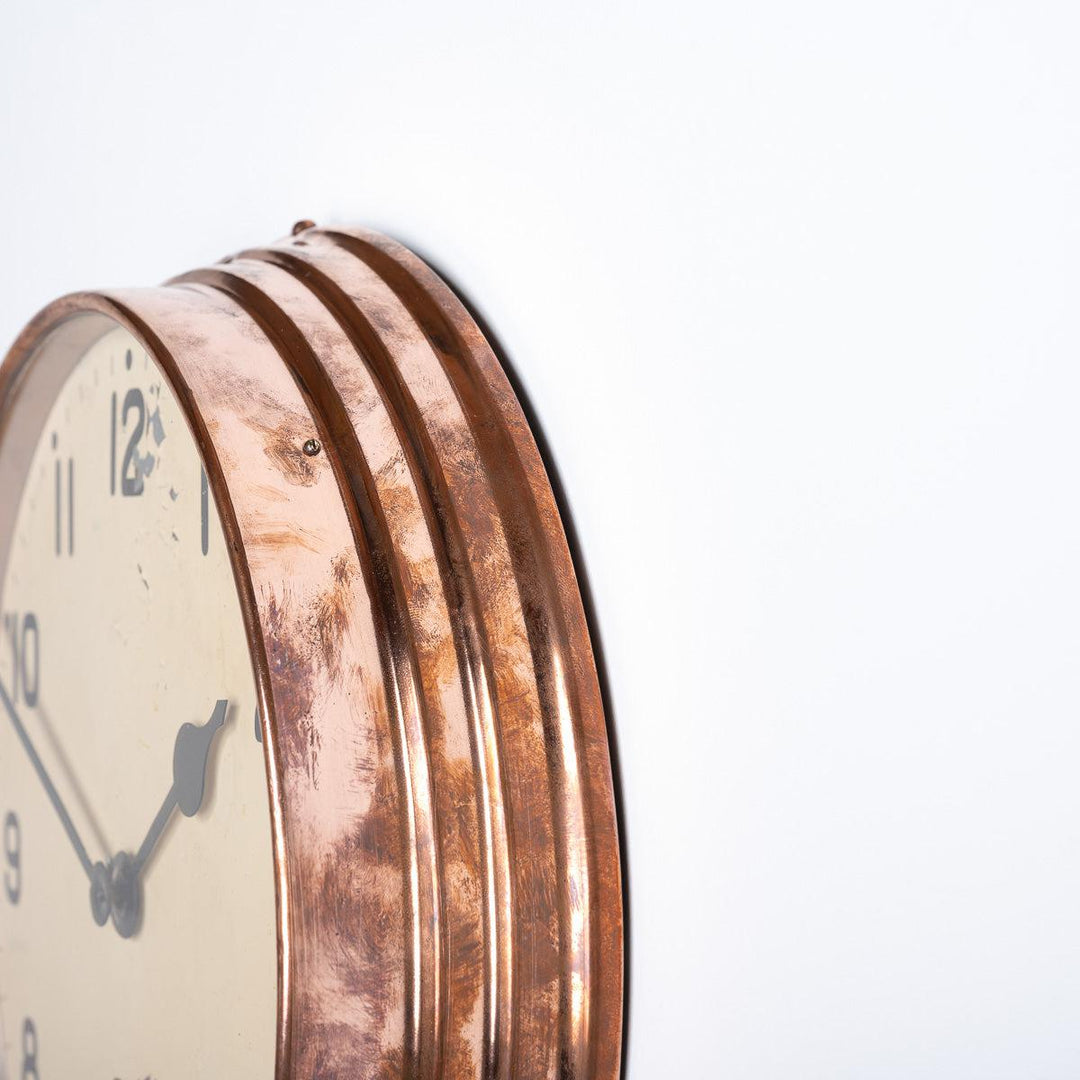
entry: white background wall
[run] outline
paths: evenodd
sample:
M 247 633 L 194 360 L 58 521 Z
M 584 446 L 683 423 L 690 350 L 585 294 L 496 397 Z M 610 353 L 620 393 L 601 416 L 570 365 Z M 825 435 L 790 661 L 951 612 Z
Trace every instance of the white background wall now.
M 632 899 L 632 1005 L 628 1078 L 1062 1078 L 1080 1075 L 1080 517 L 1075 477 L 1079 460 L 1080 22 L 1075 4 L 933 0 L 618 5 L 433 3 L 103 2 L 6 3 L 0 11 L 0 204 L 4 208 L 0 336 L 7 341 L 46 300 L 77 287 L 148 283 L 286 231 L 295 218 L 367 223 L 407 240 L 445 269 L 486 315 L 521 376 L 556 454 L 596 605 L 622 762 Z

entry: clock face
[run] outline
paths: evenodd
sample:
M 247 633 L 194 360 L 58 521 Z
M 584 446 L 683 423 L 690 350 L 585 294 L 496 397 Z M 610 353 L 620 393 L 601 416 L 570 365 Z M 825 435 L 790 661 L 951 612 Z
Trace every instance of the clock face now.
M 0 962 L 1 1076 L 30 1079 L 79 1076 L 131 1080 L 205 1077 L 266 1078 L 274 1073 L 277 1006 L 277 934 L 269 799 L 250 655 L 225 540 L 193 436 L 161 370 L 127 331 L 114 326 L 79 356 L 46 416 L 24 477 L 13 523 L 0 595 Z M 34 365 L 52 363 L 48 342 Z

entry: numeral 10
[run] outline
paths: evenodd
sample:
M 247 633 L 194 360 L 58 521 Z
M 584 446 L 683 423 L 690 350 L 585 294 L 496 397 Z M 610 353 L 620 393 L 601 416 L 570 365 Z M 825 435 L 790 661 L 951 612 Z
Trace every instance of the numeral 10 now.
M 15 613 L 5 613 L 3 617 L 4 626 L 10 642 L 12 663 L 12 700 L 17 703 L 20 699 L 31 708 L 37 706 L 40 683 L 40 636 L 37 618 L 32 612 L 21 616 Z

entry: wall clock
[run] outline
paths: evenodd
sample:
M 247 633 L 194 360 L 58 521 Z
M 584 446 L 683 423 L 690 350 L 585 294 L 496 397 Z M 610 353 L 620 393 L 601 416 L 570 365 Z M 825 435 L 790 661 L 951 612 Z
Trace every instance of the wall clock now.
M 19 337 L 0 373 L 0 877 L 0 1015 L 7 1077 L 225 1078 L 615 1078 L 619 1070 L 623 991 L 621 882 L 608 739 L 582 602 L 553 495 L 525 417 L 487 341 L 455 295 L 418 257 L 383 236 L 300 224 L 288 238 L 150 289 L 78 294 L 50 304 Z

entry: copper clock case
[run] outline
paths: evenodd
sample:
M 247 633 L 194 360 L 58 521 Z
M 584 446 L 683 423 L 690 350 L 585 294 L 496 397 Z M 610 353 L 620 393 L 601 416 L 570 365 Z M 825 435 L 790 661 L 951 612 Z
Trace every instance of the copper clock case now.
M 51 304 L 21 335 L 0 372 L 0 559 L 5 560 L 22 476 L 46 412 L 78 356 L 108 318 L 128 328 L 154 356 L 172 385 L 198 443 L 228 541 L 256 675 L 270 795 L 278 912 L 278 1077 L 614 1079 L 619 1075 L 623 1000 L 623 928 L 620 864 L 607 729 L 582 601 L 555 499 L 532 433 L 507 377 L 476 323 L 450 288 L 414 254 L 382 235 L 300 224 L 291 237 L 149 289 L 76 294 Z M 48 339 L 50 364 L 34 363 Z

